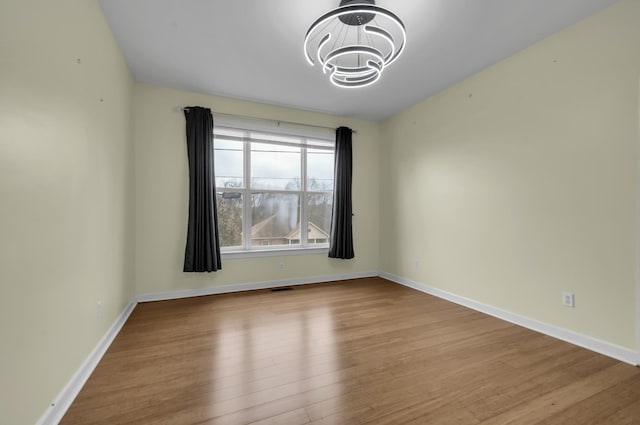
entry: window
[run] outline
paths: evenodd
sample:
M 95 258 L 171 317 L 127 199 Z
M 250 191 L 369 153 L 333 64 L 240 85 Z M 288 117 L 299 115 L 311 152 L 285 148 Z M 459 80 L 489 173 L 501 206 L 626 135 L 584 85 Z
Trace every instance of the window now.
M 218 224 L 222 251 L 227 252 L 319 248 L 328 247 L 332 208 L 334 164 L 334 141 L 329 137 L 282 133 L 280 129 L 260 129 L 240 128 L 234 125 L 215 125 L 214 130 L 214 141 Z

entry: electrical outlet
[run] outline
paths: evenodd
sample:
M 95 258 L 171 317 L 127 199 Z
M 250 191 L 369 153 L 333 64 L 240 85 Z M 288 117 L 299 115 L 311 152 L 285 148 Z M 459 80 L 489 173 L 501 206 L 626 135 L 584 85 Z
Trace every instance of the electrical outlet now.
M 102 303 L 103 302 L 99 301 L 97 303 L 96 313 L 96 317 L 99 319 L 101 318 L 102 314 Z
M 416 259 L 414 262 L 414 268 L 417 269 L 418 269 L 420 265 L 420 261 Z
M 281 270 L 284 270 L 284 263 L 279 263 L 278 267 L 280 271 Z
M 564 306 L 569 307 L 575 307 L 574 296 L 574 294 L 570 292 L 563 292 L 562 295 L 562 302 Z

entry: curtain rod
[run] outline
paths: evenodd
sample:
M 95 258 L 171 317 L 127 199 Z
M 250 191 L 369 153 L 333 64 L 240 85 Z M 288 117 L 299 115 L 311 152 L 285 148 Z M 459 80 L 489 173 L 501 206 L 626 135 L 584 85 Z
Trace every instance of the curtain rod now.
M 244 115 L 226 113 L 211 111 L 215 115 L 224 116 L 228 117 L 245 119 L 261 121 L 266 122 L 274 122 L 278 124 L 285 124 L 318 128 L 332 130 L 336 130 L 336 128 L 332 127 L 316 125 L 309 124 L 289 121 L 280 120 L 264 118 L 255 117 Z M 188 107 L 179 107 L 180 111 L 188 110 Z M 352 130 L 352 133 L 357 133 L 357 130 Z

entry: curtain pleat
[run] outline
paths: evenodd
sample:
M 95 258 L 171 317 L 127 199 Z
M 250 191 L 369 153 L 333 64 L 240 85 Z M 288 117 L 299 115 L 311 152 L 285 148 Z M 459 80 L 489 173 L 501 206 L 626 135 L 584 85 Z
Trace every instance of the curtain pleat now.
M 335 164 L 334 175 L 334 191 L 329 253 L 329 258 L 349 259 L 354 258 L 352 227 L 352 129 L 345 127 L 341 127 L 336 130 Z
M 214 155 L 213 144 L 213 117 L 210 109 L 199 107 L 190 107 L 185 109 L 187 149 L 189 168 L 189 212 L 187 237 L 183 272 L 214 272 L 222 268 L 217 220 L 217 209 L 215 193 Z

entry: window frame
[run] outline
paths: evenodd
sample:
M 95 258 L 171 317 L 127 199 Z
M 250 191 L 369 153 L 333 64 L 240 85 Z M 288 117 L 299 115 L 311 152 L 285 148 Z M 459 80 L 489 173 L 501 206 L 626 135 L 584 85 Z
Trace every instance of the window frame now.
M 221 254 L 223 258 L 238 258 L 327 253 L 329 248 L 328 237 L 326 243 L 308 243 L 309 210 L 308 202 L 311 195 L 322 194 L 330 196 L 333 202 L 334 186 L 331 191 L 315 190 L 307 189 L 308 148 L 316 149 L 317 145 L 306 145 L 309 139 L 326 142 L 328 146 L 321 148 L 331 151 L 335 156 L 335 134 L 327 130 L 326 132 L 303 130 L 295 128 L 276 126 L 262 125 L 240 121 L 216 119 L 214 123 L 214 152 L 216 137 L 215 128 L 227 128 L 244 132 L 242 143 L 243 161 L 243 183 L 242 188 L 235 188 L 215 187 L 215 196 L 222 192 L 241 192 L 242 204 L 242 245 L 229 247 L 221 247 Z M 248 132 L 259 132 L 301 139 L 300 148 L 300 188 L 296 190 L 274 189 L 257 189 L 251 187 L 251 142 L 265 143 L 259 139 L 251 139 Z M 251 242 L 251 227 L 256 224 L 252 222 L 252 197 L 254 193 L 295 194 L 299 196 L 300 238 L 300 243 L 295 245 L 287 244 L 266 246 L 261 244 L 253 246 Z

